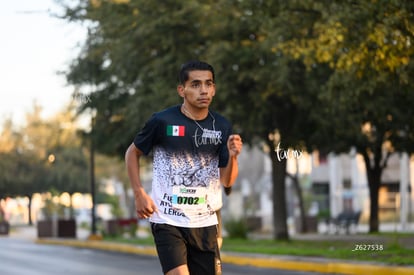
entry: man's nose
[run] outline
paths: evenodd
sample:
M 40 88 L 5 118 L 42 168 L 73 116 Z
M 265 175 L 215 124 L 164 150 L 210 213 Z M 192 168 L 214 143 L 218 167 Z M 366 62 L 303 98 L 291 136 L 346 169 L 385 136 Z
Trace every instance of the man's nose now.
M 211 85 L 207 83 L 204 83 L 200 85 L 200 93 L 206 93 L 211 89 Z
M 207 85 L 203 84 L 202 84 L 200 88 L 200 93 L 203 94 L 207 93 L 208 89 Z

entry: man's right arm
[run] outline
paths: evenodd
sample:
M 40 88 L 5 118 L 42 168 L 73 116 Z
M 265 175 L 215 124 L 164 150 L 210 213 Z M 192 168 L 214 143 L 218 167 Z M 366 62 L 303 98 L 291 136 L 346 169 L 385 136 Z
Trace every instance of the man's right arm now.
M 140 180 L 140 164 L 139 166 L 140 157 L 142 156 L 142 152 L 132 143 L 128 148 L 125 154 L 125 161 L 129 179 L 134 193 L 140 191 L 143 187 Z
M 141 183 L 140 176 L 140 168 L 139 164 L 140 158 L 144 153 L 140 150 L 132 143 L 128 148 L 125 154 L 125 161 L 129 179 L 132 188 L 134 193 L 136 210 L 137 214 L 139 218 L 148 218 L 152 213 L 158 211 L 153 201 L 149 195 L 145 191 Z

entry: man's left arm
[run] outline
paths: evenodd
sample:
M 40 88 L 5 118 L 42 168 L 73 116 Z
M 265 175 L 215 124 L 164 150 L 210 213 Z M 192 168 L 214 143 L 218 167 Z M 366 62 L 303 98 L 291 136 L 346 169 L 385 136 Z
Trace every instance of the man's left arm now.
M 237 158 L 241 151 L 242 147 L 242 140 L 240 136 L 236 134 L 237 135 L 230 135 L 227 141 L 227 146 L 229 153 L 229 159 L 226 167 L 220 168 L 220 180 L 224 187 L 229 187 L 233 185 L 238 175 L 238 165 Z

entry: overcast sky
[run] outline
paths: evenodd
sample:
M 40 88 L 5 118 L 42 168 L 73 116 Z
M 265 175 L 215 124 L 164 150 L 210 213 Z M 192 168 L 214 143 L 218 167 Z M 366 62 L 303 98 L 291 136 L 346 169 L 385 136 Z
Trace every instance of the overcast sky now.
M 65 78 L 56 74 L 59 71 L 65 70 L 69 61 L 75 57 L 79 51 L 78 45 L 84 41 L 86 30 L 79 25 L 51 17 L 47 11 L 58 11 L 59 7 L 51 0 L 21 0 L 17 1 L 3 1 L 0 5 L 0 34 L 1 38 L 0 49 L 0 124 L 5 118 L 12 117 L 16 124 L 24 123 L 24 114 L 32 109 L 33 102 L 35 101 L 44 108 L 43 114 L 46 118 L 60 111 L 70 101 L 73 87 L 66 87 Z

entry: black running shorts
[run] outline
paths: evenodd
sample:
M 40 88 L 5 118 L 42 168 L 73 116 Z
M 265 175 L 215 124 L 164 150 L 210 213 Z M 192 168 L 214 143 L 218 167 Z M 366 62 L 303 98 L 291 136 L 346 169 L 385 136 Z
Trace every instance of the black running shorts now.
M 190 228 L 178 227 L 166 224 L 161 224 L 151 223 L 151 227 L 158 255 L 164 274 L 173 269 L 181 265 L 188 265 L 190 274 L 199 275 L 221 275 L 221 263 L 219 251 L 217 244 L 217 229 L 216 225 L 200 228 Z

